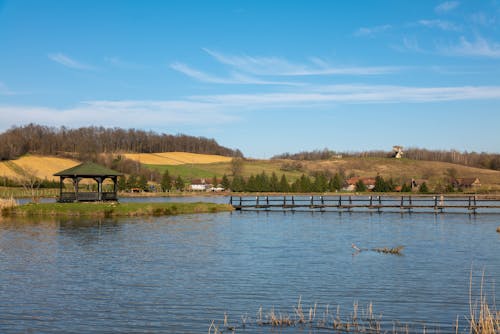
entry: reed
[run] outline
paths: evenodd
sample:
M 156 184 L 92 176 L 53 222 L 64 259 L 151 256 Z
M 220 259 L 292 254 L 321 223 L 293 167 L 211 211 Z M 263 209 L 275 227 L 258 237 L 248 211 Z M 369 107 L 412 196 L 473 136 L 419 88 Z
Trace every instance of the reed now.
M 19 205 L 17 201 L 12 197 L 4 199 L 5 198 L 0 198 L 0 217 L 7 214 L 13 210 L 13 209 Z
M 483 289 L 484 283 L 484 271 L 481 280 L 481 284 L 480 288 L 479 301 L 472 303 L 472 269 L 471 271 L 469 293 L 469 302 L 470 312 L 468 321 L 469 323 L 469 334 L 496 334 L 500 333 L 500 311 L 497 310 L 494 304 L 490 305 L 485 294 Z
M 387 254 L 402 255 L 402 251 L 404 248 L 404 246 L 400 246 L 402 245 L 392 248 L 385 247 L 381 248 L 373 248 L 373 252 L 374 251 L 381 253 Z

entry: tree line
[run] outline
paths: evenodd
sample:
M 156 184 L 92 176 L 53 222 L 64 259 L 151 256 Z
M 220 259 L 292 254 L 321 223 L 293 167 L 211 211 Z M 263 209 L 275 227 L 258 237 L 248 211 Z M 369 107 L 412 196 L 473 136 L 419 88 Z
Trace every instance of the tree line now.
M 500 154 L 483 152 L 479 153 L 475 152 L 461 152 L 454 150 L 432 150 L 417 148 L 404 149 L 404 157 L 409 159 L 416 160 L 435 161 L 453 163 L 473 167 L 483 168 L 495 170 L 500 170 Z M 367 158 L 365 157 L 382 158 L 391 157 L 393 153 L 391 152 L 377 150 L 358 152 L 338 152 L 327 149 L 321 150 L 305 151 L 297 153 L 286 153 L 274 156 L 270 159 L 282 159 L 311 161 L 314 160 L 327 160 L 340 157 L 356 157 Z
M 153 153 L 178 151 L 194 153 L 212 154 L 235 157 L 242 157 L 242 152 L 221 146 L 213 139 L 190 136 L 182 134 L 173 135 L 135 129 L 108 128 L 92 126 L 76 128 L 58 127 L 52 127 L 34 124 L 29 124 L 24 126 L 15 126 L 0 134 L 0 160 L 9 160 L 17 158 L 25 154 L 30 153 L 45 155 L 52 155 L 69 156 L 81 160 L 96 160 L 95 156 L 104 153 L 112 154 L 121 152 L 144 153 Z

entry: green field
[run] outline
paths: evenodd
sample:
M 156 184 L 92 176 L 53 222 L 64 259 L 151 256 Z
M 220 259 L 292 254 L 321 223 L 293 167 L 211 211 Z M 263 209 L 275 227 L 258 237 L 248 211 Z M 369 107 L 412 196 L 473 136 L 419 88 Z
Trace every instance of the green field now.
M 224 163 L 198 164 L 172 165 L 144 165 L 148 168 L 156 170 L 162 173 L 167 169 L 171 175 L 180 176 L 185 179 L 189 180 L 199 178 L 206 178 L 210 179 L 214 177 L 221 178 L 225 174 L 231 177 L 231 163 Z M 266 174 L 271 175 L 274 171 L 279 177 L 284 173 L 289 181 L 293 181 L 299 178 L 304 172 L 298 171 L 289 172 L 280 170 L 280 168 L 283 162 L 276 160 L 245 160 L 243 165 L 242 176 L 247 177 L 265 172 Z

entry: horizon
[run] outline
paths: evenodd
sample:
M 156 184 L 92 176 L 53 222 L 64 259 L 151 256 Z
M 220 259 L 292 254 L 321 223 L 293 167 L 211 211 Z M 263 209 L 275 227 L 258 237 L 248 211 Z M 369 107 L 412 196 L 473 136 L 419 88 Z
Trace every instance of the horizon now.
M 0 58 L 0 132 L 30 123 L 75 128 L 89 126 L 116 127 L 211 138 L 226 147 L 241 150 L 246 157 L 269 158 L 278 154 L 328 149 L 336 152 L 389 151 L 393 145 L 434 150 L 499 153 L 500 95 L 500 5 L 494 1 L 426 1 L 420 3 L 393 1 L 339 3 L 298 1 L 284 5 L 279 3 L 235 1 L 172 1 L 161 3 L 142 3 L 119 1 L 74 1 L 66 3 L 55 1 L 0 1 L 0 42 L 3 48 Z

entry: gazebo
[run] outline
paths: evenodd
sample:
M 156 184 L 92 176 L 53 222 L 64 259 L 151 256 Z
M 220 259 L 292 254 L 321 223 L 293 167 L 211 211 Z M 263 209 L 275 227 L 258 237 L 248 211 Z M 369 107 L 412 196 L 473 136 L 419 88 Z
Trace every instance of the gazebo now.
M 54 174 L 54 176 L 60 176 L 60 191 L 59 202 L 99 201 L 117 201 L 117 182 L 118 176 L 122 176 L 123 174 L 100 165 L 90 162 L 86 162 L 81 164 Z M 94 179 L 97 183 L 97 192 L 93 191 L 79 191 L 79 182 L 83 179 Z M 103 192 L 103 184 L 104 180 L 109 178 L 113 183 L 113 192 Z M 64 179 L 72 179 L 74 190 L 73 192 L 64 192 Z

